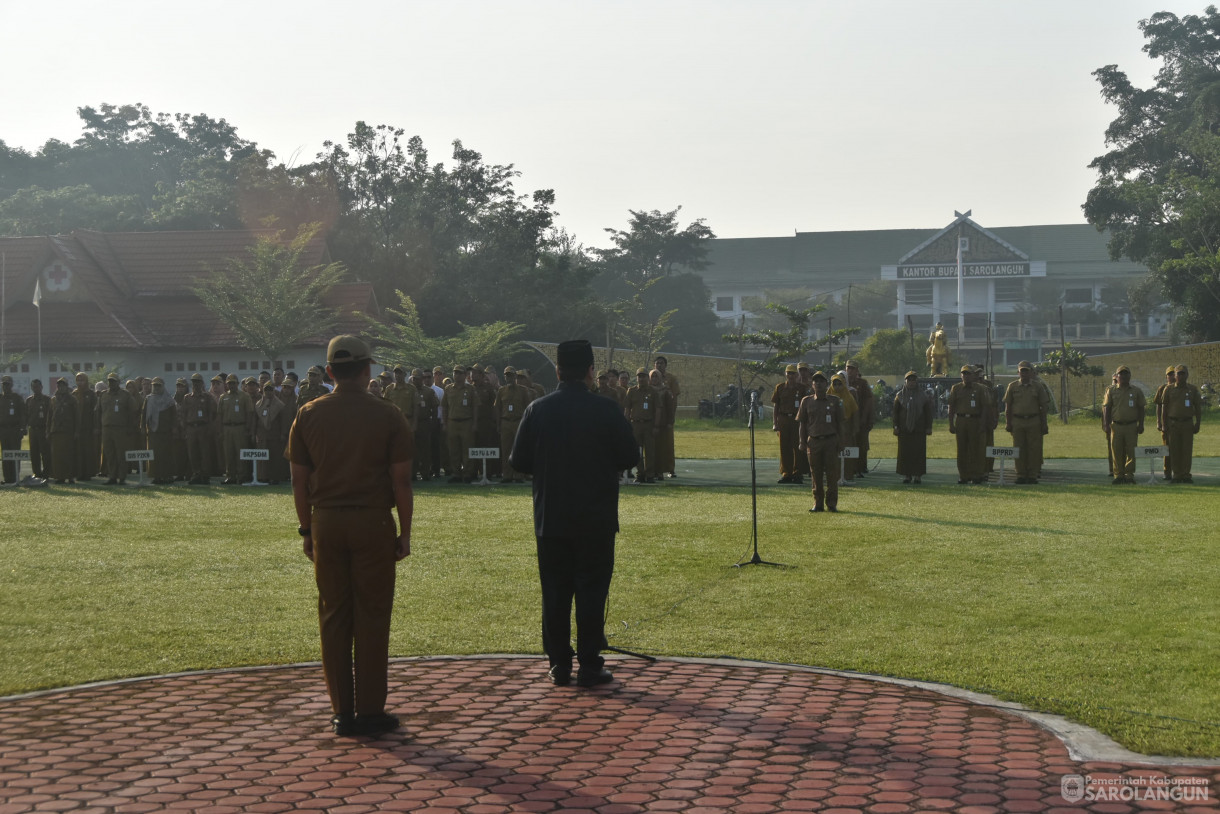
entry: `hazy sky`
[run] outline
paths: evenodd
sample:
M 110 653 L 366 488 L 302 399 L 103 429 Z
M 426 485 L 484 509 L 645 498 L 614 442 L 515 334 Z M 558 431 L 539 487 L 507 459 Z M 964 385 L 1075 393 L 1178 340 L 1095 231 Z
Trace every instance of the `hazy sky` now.
M 682 209 L 682 223 L 702 216 L 720 237 L 774 236 L 800 231 L 940 227 L 969 207 L 984 227 L 1083 222 L 1080 206 L 1095 177 L 1086 165 L 1104 150 L 1103 132 L 1115 111 L 1102 103 L 1092 70 L 1116 62 L 1139 86 L 1149 85 L 1156 66 L 1143 52 L 1137 22 L 1160 10 L 1196 15 L 1205 7 L 1166 0 L 873 0 L 633 1 L 525 0 L 424 2 L 373 0 L 347 5 L 310 0 L 51 2 L 0 0 L 6 70 L 0 85 L 0 140 L 35 151 L 50 137 L 71 141 L 80 135 L 77 106 L 142 102 L 157 112 L 203 113 L 230 121 L 239 133 L 292 164 L 311 161 L 325 140 L 342 141 L 357 120 L 394 125 L 423 138 L 433 161 L 447 160 L 455 137 L 493 163 L 515 163 L 520 192 L 553 187 L 561 224 L 588 245 L 605 245 L 604 227 L 625 227 L 628 209 Z

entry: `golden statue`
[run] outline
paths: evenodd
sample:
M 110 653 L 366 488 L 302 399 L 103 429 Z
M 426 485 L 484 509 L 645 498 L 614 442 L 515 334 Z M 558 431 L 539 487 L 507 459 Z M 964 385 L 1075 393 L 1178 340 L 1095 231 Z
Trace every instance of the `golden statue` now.
M 946 332 L 942 323 L 937 322 L 929 336 L 930 344 L 926 350 L 926 359 L 929 366 L 930 375 L 943 377 L 947 375 L 947 360 L 950 352 Z

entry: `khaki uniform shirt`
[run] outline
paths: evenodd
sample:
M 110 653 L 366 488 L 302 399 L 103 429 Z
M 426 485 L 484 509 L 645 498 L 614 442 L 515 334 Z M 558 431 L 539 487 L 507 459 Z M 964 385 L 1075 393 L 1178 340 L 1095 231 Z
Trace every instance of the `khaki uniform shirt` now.
M 51 397 L 44 393 L 30 396 L 26 399 L 26 418 L 29 429 L 45 434 L 51 412 Z
M 801 443 L 807 444 L 811 441 L 821 438 L 832 437 L 841 441 L 846 439 L 848 428 L 841 399 L 826 393 L 825 397 L 806 396 L 801 402 L 797 415 L 800 426 L 799 435 Z
M 1198 423 L 1201 418 L 1201 393 L 1196 386 L 1188 382 L 1184 385 L 1176 384 L 1165 388 L 1162 400 L 1164 417 L 1175 422 L 1184 422 L 1188 419 L 1193 419 L 1194 423 Z
M 1103 410 L 1109 407 L 1109 421 L 1124 425 L 1134 424 L 1142 421 L 1146 407 L 1146 399 L 1142 391 L 1138 388 L 1130 385 L 1123 387 L 1116 385 L 1108 387 L 1103 398 Z
M 514 384 L 510 384 L 500 387 L 496 392 L 494 402 L 494 413 L 498 421 L 515 421 L 519 420 L 526 406 L 530 403 L 532 394 L 524 387 Z
M 455 382 L 446 387 L 441 405 L 443 418 L 446 424 L 455 420 L 464 421 L 476 418 L 478 406 L 478 394 L 475 387 L 467 381 L 459 385 Z
M 411 427 L 415 427 L 417 423 L 417 414 L 420 402 L 418 389 L 408 381 L 401 384 L 394 382 L 385 389 L 385 399 L 397 407 L 401 411 Z
M 209 393 L 204 392 L 197 395 L 192 392 L 187 394 L 183 400 L 183 409 L 182 422 L 186 427 L 210 425 L 216 418 L 216 402 Z
M 795 417 L 799 409 L 801 400 L 808 395 L 808 391 L 802 383 L 790 384 L 786 380 L 776 385 L 770 402 L 774 405 L 774 410 L 777 416 Z
M 99 420 L 102 427 L 106 427 L 135 430 L 139 417 L 135 400 L 131 394 L 121 388 L 114 391 L 106 390 L 99 396 L 98 403 Z
M 655 423 L 658 405 L 658 395 L 656 390 L 649 386 L 642 388 L 637 385 L 630 388 L 627 392 L 626 414 L 628 419 L 633 423 Z
M 1049 404 L 1045 391 L 1034 382 L 1023 384 L 1019 381 L 1014 381 L 1008 385 L 1005 393 L 1004 400 L 1007 410 L 1007 421 L 1035 419 L 1045 420 Z

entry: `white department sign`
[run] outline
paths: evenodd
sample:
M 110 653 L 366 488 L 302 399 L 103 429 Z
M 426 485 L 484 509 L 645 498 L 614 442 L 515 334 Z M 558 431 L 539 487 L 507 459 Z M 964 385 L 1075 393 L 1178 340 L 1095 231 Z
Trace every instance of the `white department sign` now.
M 125 453 L 125 459 L 129 462 L 138 462 L 151 461 L 155 460 L 154 452 L 151 450 L 127 450 Z
M 468 449 L 468 455 L 469 459 L 473 460 L 500 459 L 500 451 L 498 447 L 474 447 Z
M 1019 458 L 1019 448 L 1015 447 L 1005 447 L 987 446 L 985 450 L 986 457 L 1000 459 L 1014 459 Z
M 858 459 L 860 456 L 860 451 L 858 446 L 849 446 L 841 449 L 839 455 L 840 458 L 851 459 Z
M 266 449 L 252 449 L 247 448 L 239 450 L 239 460 L 265 461 L 269 461 L 270 457 L 270 451 Z
M 25 461 L 30 460 L 30 451 L 22 449 L 24 450 L 5 450 L 2 455 L 2 460 L 7 461 Z
M 1163 457 L 1169 454 L 1168 446 L 1163 445 L 1158 446 L 1139 446 L 1135 448 L 1134 457 Z

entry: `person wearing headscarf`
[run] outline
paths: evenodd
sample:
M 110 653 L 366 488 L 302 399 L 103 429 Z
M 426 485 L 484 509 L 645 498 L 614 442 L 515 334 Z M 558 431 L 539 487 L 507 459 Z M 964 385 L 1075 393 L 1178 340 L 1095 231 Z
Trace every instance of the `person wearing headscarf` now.
M 64 378 L 59 378 L 56 383 L 56 391 L 52 398 L 48 431 L 51 449 L 51 460 L 50 475 L 58 484 L 75 483 L 77 472 L 78 405 Z
M 919 385 L 917 373 L 912 370 L 906 374 L 903 387 L 895 394 L 892 413 L 894 434 L 897 438 L 897 473 L 903 476 L 903 483 L 920 483 L 922 475 L 926 473 L 926 442 L 932 431 L 935 406 L 931 397 L 925 389 Z
M 153 451 L 153 459 L 149 466 L 153 484 L 159 485 L 172 484 L 174 475 L 175 461 L 174 441 L 177 418 L 177 404 L 172 394 L 166 392 L 163 379 L 158 376 L 151 381 L 152 392 L 145 398 L 141 412 L 140 427 L 144 430 L 147 440 L 147 448 Z

